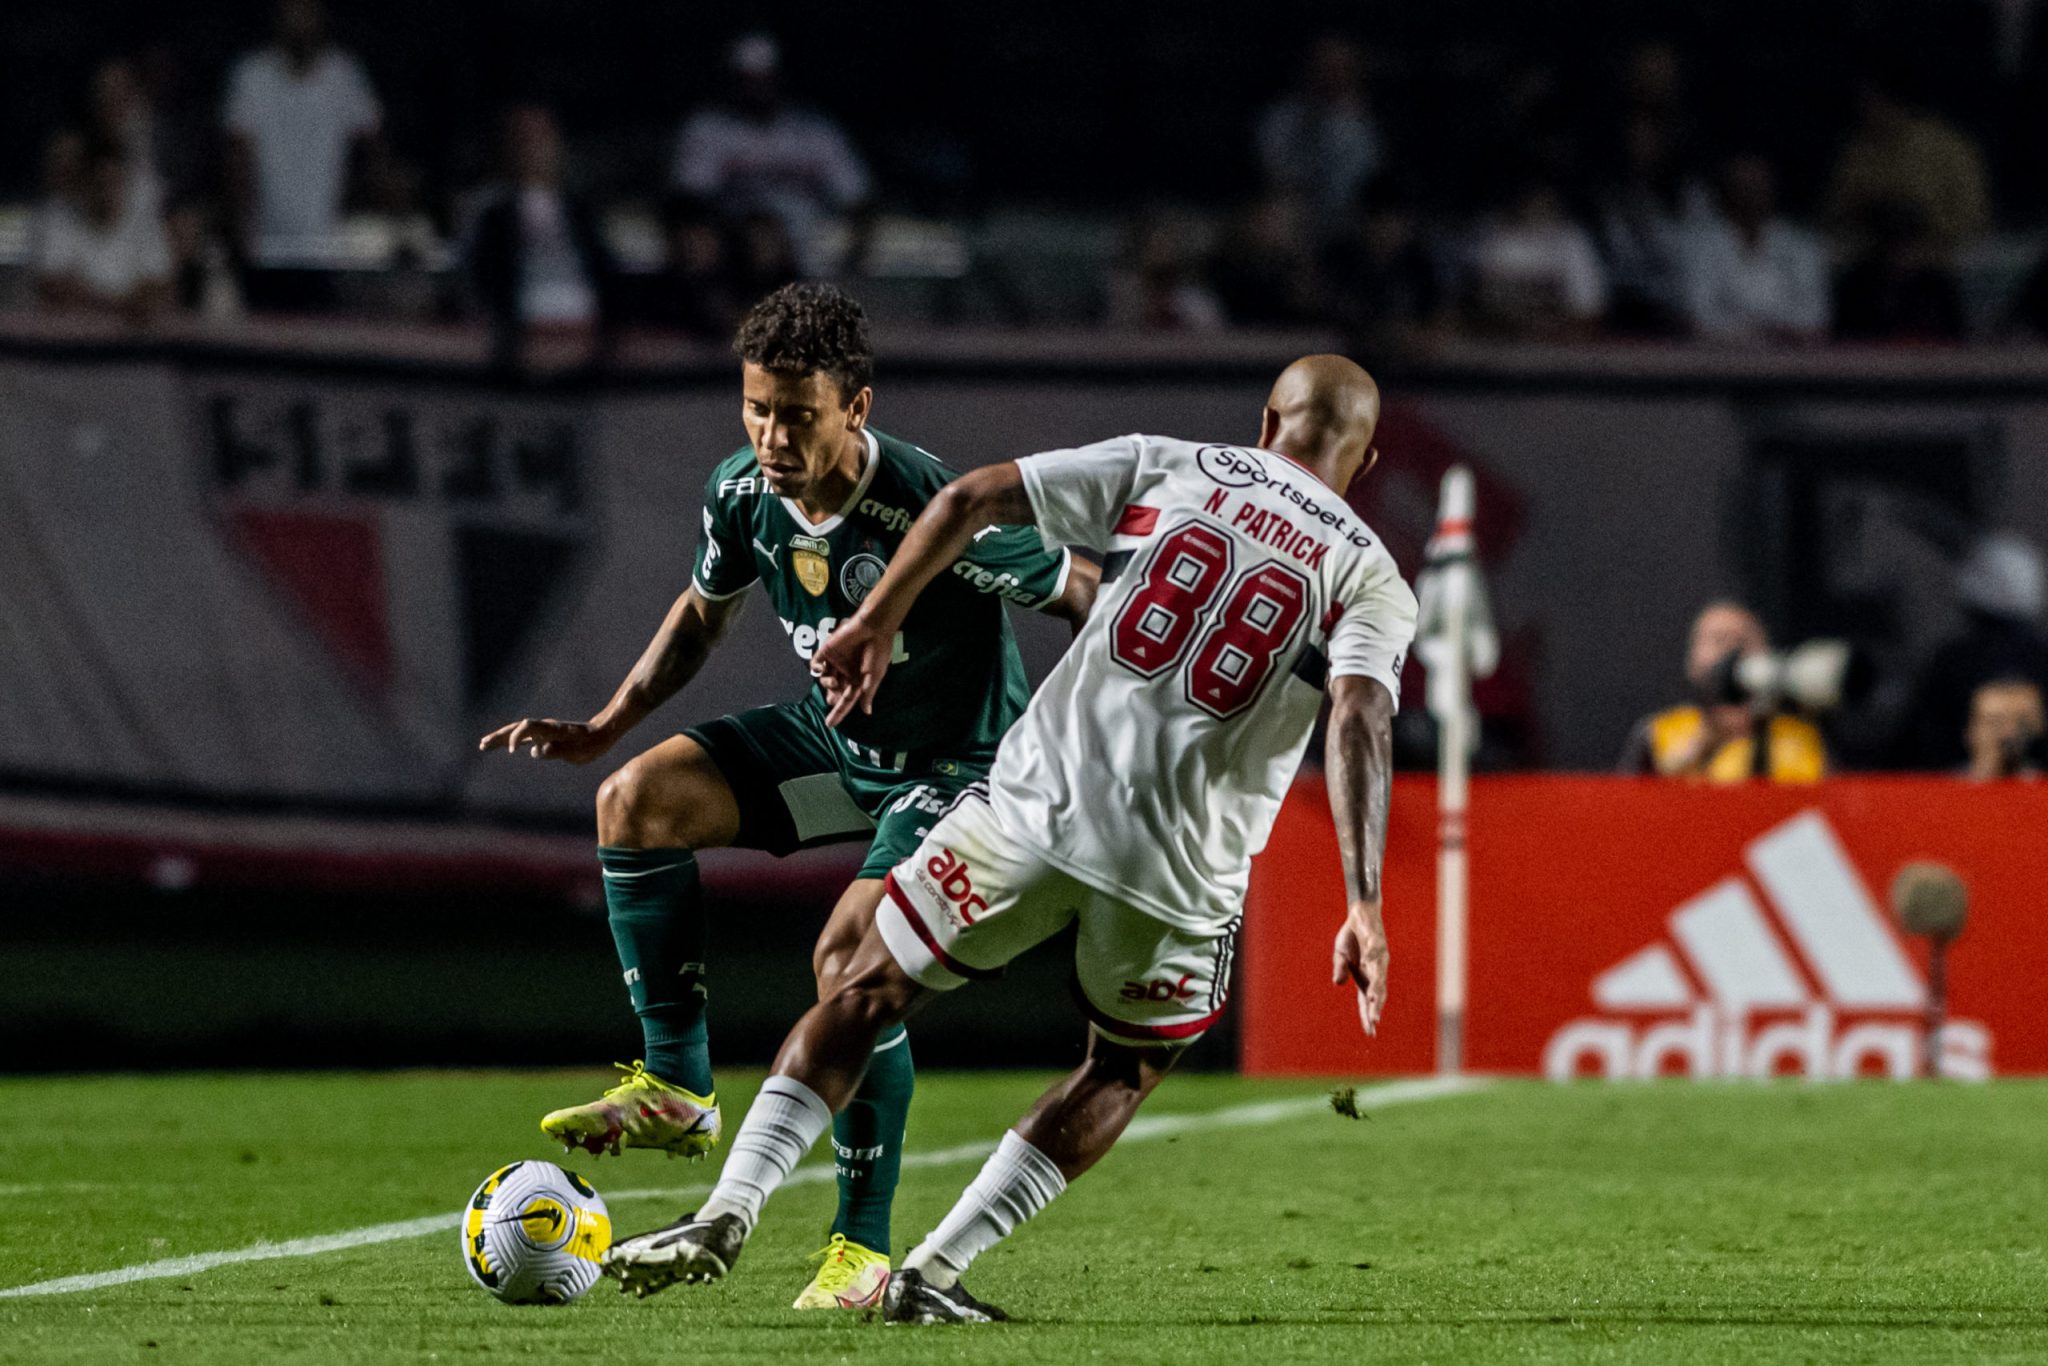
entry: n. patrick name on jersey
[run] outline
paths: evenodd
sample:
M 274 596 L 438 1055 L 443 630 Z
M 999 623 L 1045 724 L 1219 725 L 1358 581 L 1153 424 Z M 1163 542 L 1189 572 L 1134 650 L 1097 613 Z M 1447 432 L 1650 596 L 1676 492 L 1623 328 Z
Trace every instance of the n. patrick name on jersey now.
M 1044 539 L 1101 552 L 1104 589 L 1091 623 L 1041 688 L 1038 702 L 1011 733 L 994 774 L 994 802 L 1010 828 L 1021 831 L 1053 861 L 1184 929 L 1216 932 L 1233 920 L 1243 902 L 1251 857 L 1262 847 L 1306 746 L 1331 672 L 1370 677 L 1395 697 L 1415 622 L 1416 600 L 1388 552 L 1333 488 L 1283 455 L 1266 450 L 1135 435 L 1017 461 Z

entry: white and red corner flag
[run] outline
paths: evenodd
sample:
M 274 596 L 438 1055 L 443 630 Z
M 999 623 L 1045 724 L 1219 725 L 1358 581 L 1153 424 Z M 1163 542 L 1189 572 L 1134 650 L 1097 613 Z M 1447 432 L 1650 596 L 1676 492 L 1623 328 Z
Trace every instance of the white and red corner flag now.
M 1447 471 L 1442 482 L 1436 528 L 1426 547 L 1424 566 L 1417 582 L 1419 605 L 1416 651 L 1427 672 L 1426 709 L 1442 724 L 1459 708 L 1470 714 L 1469 681 L 1490 677 L 1499 663 L 1499 646 L 1483 577 L 1479 573 L 1473 529 L 1475 510 L 1474 483 L 1469 469 L 1460 463 Z
M 1456 464 L 1443 478 L 1437 524 L 1417 586 L 1419 605 L 1416 651 L 1427 671 L 1426 706 L 1439 725 L 1439 763 L 1437 1061 L 1440 1073 L 1454 1074 L 1462 1070 L 1468 933 L 1468 871 L 1465 836 L 1469 760 L 1480 739 L 1471 680 L 1490 676 L 1499 663 L 1499 644 L 1476 559 L 1474 534 L 1475 492 L 1470 469 Z

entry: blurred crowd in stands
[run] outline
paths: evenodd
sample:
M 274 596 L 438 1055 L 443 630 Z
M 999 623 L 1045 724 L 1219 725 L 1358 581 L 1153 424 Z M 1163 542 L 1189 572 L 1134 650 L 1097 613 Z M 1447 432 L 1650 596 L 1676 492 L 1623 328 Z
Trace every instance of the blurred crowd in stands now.
M 437 215 L 419 173 L 386 140 L 377 85 L 361 61 L 334 41 L 321 0 L 281 0 L 272 39 L 231 66 L 215 127 L 201 117 L 166 116 L 144 69 L 130 57 L 109 57 L 95 70 L 80 125 L 57 130 L 48 141 L 29 251 L 37 299 L 48 309 L 95 311 L 141 320 L 170 307 L 229 317 L 246 312 L 325 313 L 341 310 L 419 318 L 469 310 L 507 329 L 585 328 L 598 336 L 635 322 L 722 338 L 751 299 L 793 279 L 839 273 L 860 253 L 857 234 L 827 245 L 827 227 L 857 228 L 869 200 L 868 170 L 832 119 L 783 100 L 777 40 L 753 33 L 730 47 L 728 98 L 694 111 L 679 128 L 661 194 L 660 241 L 646 270 L 624 271 L 606 209 L 577 188 L 563 131 L 544 104 L 518 102 L 502 111 L 499 173 L 457 192 Z M 348 275 L 366 266 L 386 277 L 445 274 L 454 284 L 348 291 Z
M 1610 110 L 1594 128 L 1564 126 L 1548 111 L 1559 95 L 1542 72 L 1508 98 L 1523 134 L 1495 159 L 1495 201 L 1468 215 L 1444 214 L 1421 189 L 1434 168 L 1391 163 L 1364 77 L 1363 47 L 1334 34 L 1314 44 L 1292 89 L 1266 109 L 1255 130 L 1264 189 L 1207 249 L 1164 220 L 1138 226 L 1111 318 L 1136 325 L 1200 328 L 1225 324 L 1332 322 L 1401 343 L 1452 330 L 1514 339 L 1687 338 L 1741 345 L 1802 345 L 1829 339 L 1953 343 L 1970 332 L 1954 262 L 1993 227 L 1985 160 L 1969 136 L 1911 98 L 1905 81 L 1874 69 L 1860 79 L 1853 125 L 1809 224 L 1781 210 L 1777 174 L 1766 148 L 1715 143 L 1689 106 L 1684 60 L 1670 43 L 1644 42 L 1627 55 Z M 2048 273 L 2035 269 L 1997 329 L 2048 332 Z
M 1620 337 L 1793 347 L 1832 339 L 1924 343 L 2048 337 L 2048 259 L 1970 274 L 1994 243 L 2014 243 L 1978 137 L 1925 100 L 1907 69 L 1859 65 L 1847 129 L 1823 182 L 1788 195 L 1782 156 L 1768 137 L 1716 127 L 1694 95 L 1697 59 L 1670 40 L 1634 40 L 1614 52 L 1605 89 L 1584 90 L 1541 61 L 1516 72 L 1452 139 L 1418 140 L 1375 97 L 1378 65 L 1366 35 L 1328 32 L 1308 42 L 1270 103 L 1246 83 L 1240 123 L 1256 184 L 1184 206 L 1120 206 L 1108 249 L 1061 267 L 1094 321 L 1118 328 L 1199 332 L 1231 327 L 1330 326 L 1385 354 L 1459 334 L 1538 341 Z M 755 32 L 729 42 L 718 89 L 694 89 L 660 173 L 626 185 L 583 174 L 559 114 L 544 102 L 510 102 L 500 111 L 497 173 L 473 184 L 430 184 L 421 154 L 387 136 L 380 74 L 335 38 L 322 0 L 281 0 L 269 40 L 235 59 L 216 93 L 199 89 L 162 50 L 103 58 L 71 121 L 49 131 L 26 255 L 40 305 L 144 319 L 173 308 L 219 317 L 264 311 L 493 320 L 508 345 L 532 329 L 581 329 L 602 340 L 627 325 L 722 337 L 749 298 L 794 277 L 974 279 L 998 321 L 1074 321 L 1004 271 L 1006 246 L 962 216 L 906 204 L 876 177 L 835 110 L 792 99 L 778 38 Z M 912 294 L 905 310 L 944 320 L 960 315 L 964 286 Z M 857 83 L 811 84 L 826 102 L 857 100 Z

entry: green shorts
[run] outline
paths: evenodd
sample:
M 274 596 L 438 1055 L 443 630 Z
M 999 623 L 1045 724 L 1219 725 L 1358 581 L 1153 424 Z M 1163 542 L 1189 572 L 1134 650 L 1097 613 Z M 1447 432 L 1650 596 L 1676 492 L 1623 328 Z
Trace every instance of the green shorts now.
M 797 702 L 757 707 L 683 731 L 706 750 L 736 797 L 741 819 L 734 846 L 783 856 L 798 850 L 860 839 L 872 841 L 857 877 L 880 878 L 912 852 L 961 791 L 985 779 L 994 753 L 960 757 L 879 753 L 856 746 L 825 724 L 823 707 L 812 694 Z

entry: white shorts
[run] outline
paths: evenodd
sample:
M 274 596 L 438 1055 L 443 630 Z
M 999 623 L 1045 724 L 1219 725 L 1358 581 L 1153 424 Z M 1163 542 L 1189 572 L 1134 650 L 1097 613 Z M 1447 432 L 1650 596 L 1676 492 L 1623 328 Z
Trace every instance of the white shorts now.
M 1201 935 L 1182 930 L 1088 885 L 1036 855 L 1028 846 L 1006 837 L 980 785 L 965 791 L 914 852 L 891 872 L 875 921 L 894 959 L 914 981 L 936 990 L 952 990 L 967 981 L 997 977 L 1003 965 L 1079 919 L 1076 972 L 1079 1002 L 1094 1027 L 1110 1039 L 1133 1045 L 1175 1046 L 1193 1042 L 1217 1020 L 1225 1005 L 1238 921 L 1219 934 Z

